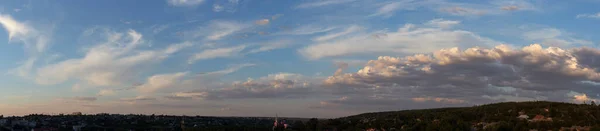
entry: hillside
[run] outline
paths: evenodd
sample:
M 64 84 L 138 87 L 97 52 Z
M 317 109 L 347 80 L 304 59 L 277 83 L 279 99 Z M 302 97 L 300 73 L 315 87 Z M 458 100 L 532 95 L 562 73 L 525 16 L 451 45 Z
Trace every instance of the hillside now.
M 577 128 L 576 126 L 581 126 L 582 129 L 595 129 L 595 127 L 600 126 L 600 106 L 593 104 L 579 104 L 539 101 L 534 102 L 508 102 L 491 104 L 469 107 L 411 110 L 384 112 L 368 113 L 328 120 L 319 121 L 319 128 L 324 129 L 351 130 L 371 129 L 372 128 L 382 130 L 456 130 L 469 130 L 473 129 L 482 130 L 527 130 L 531 129 L 546 130 L 556 130 L 567 127 Z

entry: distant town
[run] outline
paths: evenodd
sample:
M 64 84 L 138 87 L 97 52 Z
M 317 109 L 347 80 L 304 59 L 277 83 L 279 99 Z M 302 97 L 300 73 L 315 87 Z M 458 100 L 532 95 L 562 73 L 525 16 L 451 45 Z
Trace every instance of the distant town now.
M 76 112 L 70 114 L 50 115 L 34 114 L 23 116 L 0 117 L 0 131 L 61 131 L 65 130 L 82 131 L 102 131 L 106 130 L 113 131 L 349 131 L 417 131 L 428 130 L 493 131 L 503 131 L 524 130 L 535 131 L 539 130 L 582 131 L 593 131 L 600 130 L 600 106 L 593 101 L 588 104 L 580 104 L 557 102 L 533 101 L 531 102 L 506 102 L 465 107 L 411 110 L 367 113 L 344 117 L 330 119 L 302 118 L 269 117 L 226 117 L 192 116 L 144 115 L 131 114 L 127 115 L 117 114 L 87 114 Z
M 76 131 L 99 130 L 150 131 L 164 131 L 199 130 L 261 130 L 265 131 L 270 130 L 305 130 L 304 123 L 310 119 L 296 118 L 256 117 L 220 117 L 198 116 L 178 116 L 156 115 L 141 115 L 131 114 L 127 115 L 102 113 L 100 114 L 84 114 L 80 112 L 75 112 L 70 114 L 50 115 L 34 114 L 23 116 L 16 116 L 6 117 L 0 116 L 0 131 L 58 131 L 71 130 Z M 294 123 L 302 127 L 292 129 L 291 125 Z

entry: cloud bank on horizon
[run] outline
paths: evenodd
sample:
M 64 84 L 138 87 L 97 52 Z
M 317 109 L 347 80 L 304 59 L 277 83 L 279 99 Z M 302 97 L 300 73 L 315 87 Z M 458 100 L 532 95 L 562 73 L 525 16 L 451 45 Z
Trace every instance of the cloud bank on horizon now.
M 598 10 L 593 10 L 598 2 L 583 0 L 563 4 L 559 1 L 525 0 L 460 1 L 444 0 L 307 0 L 290 2 L 247 0 L 173 0 L 137 2 L 112 0 L 95 2 L 48 3 L 41 1 L 26 2 L 14 0 L 0 2 L 4 6 L 0 13 L 0 41 L 7 41 L 0 48 L 3 61 L 0 68 L 6 74 L 1 76 L 0 111 L 6 115 L 21 115 L 33 113 L 65 113 L 77 111 L 88 113 L 129 113 L 228 116 L 270 116 L 276 113 L 286 116 L 305 117 L 337 117 L 365 112 L 474 105 L 494 102 L 543 100 L 580 103 L 600 99 L 600 50 L 597 45 L 600 39 L 592 29 L 600 28 Z

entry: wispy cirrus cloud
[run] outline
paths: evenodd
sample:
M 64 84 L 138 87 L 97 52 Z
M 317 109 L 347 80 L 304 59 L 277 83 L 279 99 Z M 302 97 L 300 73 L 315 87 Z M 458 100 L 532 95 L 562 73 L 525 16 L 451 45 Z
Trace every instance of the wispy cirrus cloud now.
M 201 4 L 205 1 L 203 0 L 166 0 L 167 3 L 172 6 L 183 6 L 181 7 L 190 6 L 196 6 Z
M 450 28 L 456 25 L 458 25 L 462 22 L 454 20 L 435 19 L 433 20 L 432 20 L 426 23 L 425 24 L 430 26 L 444 28 Z
M 528 40 L 548 46 L 563 47 L 567 47 L 577 45 L 591 45 L 594 43 L 593 42 L 586 40 L 571 37 L 571 35 L 567 32 L 554 28 L 543 28 L 541 29 L 533 30 L 523 33 L 523 37 Z
M 44 32 L 37 29 L 28 24 L 28 23 L 15 20 L 12 16 L 4 14 L 0 14 L 0 23 L 4 28 L 7 32 L 9 42 L 19 42 L 23 44 L 25 48 L 25 51 L 28 57 L 25 61 L 21 62 L 20 66 L 16 68 L 9 71 L 9 73 L 25 78 L 29 78 L 31 74 L 30 74 L 37 60 L 41 59 L 41 57 L 47 48 L 50 41 L 50 38 L 51 32 Z
M 60 101 L 67 102 L 73 102 L 77 103 L 86 102 L 93 102 L 97 100 L 97 98 L 95 97 L 85 97 L 78 96 L 74 97 L 69 97 L 57 99 Z
M 181 81 L 188 73 L 189 72 L 176 72 L 178 73 L 164 74 L 160 74 L 152 76 L 147 79 L 146 83 L 136 87 L 139 92 L 144 93 L 152 93 L 163 88 L 167 88 Z
M 509 11 L 540 11 L 541 9 L 537 6 L 528 1 L 512 1 L 514 0 L 506 1 L 495 0 L 491 1 L 487 1 L 483 3 L 473 3 L 439 0 L 403 0 L 399 1 L 378 3 L 379 7 L 374 11 L 376 12 L 368 16 L 380 16 L 385 18 L 393 16 L 397 12 L 404 10 L 409 10 L 424 9 L 431 10 L 446 14 L 460 16 L 473 16 L 492 15 L 505 14 Z
M 227 47 L 210 49 L 202 50 L 204 51 L 194 54 L 190 59 L 189 57 L 188 64 L 191 64 L 197 62 L 195 61 L 204 60 L 217 58 L 221 58 L 234 57 L 240 55 L 241 51 L 243 51 L 246 47 L 246 45 L 239 45 L 237 46 Z
M 138 48 L 145 43 L 141 34 L 133 30 L 129 30 L 125 33 L 107 30 L 99 32 L 100 38 L 104 37 L 105 39 L 101 44 L 95 45 L 90 48 L 85 50 L 86 52 L 82 58 L 72 58 L 60 61 L 43 66 L 37 69 L 36 82 L 39 84 L 44 84 L 51 85 L 61 83 L 70 80 L 80 80 L 84 82 L 83 84 L 94 86 L 104 86 L 127 85 L 127 81 L 133 79 L 140 66 L 161 61 L 186 47 L 193 46 L 190 42 L 179 43 L 170 45 L 164 49 L 148 50 L 139 50 Z
M 268 19 L 263 19 L 255 21 L 255 24 L 260 25 L 266 25 L 270 23 L 270 20 Z
M 277 40 L 269 41 L 259 44 L 259 47 L 251 50 L 247 52 L 249 54 L 262 52 L 269 51 L 277 49 L 285 48 L 289 46 L 293 43 L 293 41 L 288 39 L 280 39 L 282 40 Z
M 313 41 L 326 41 L 337 38 L 341 36 L 344 36 L 364 29 L 365 28 L 355 25 L 353 25 L 347 28 L 343 31 L 342 32 L 332 33 L 321 36 L 314 38 L 313 37 Z
M 280 73 L 276 74 L 272 74 L 255 80 L 253 78 L 243 82 L 238 81 L 226 84 L 227 85 L 220 85 L 221 88 L 214 88 L 200 89 L 189 91 L 176 92 L 165 98 L 178 100 L 201 99 L 207 100 L 228 99 L 265 98 L 300 98 L 305 97 L 311 93 L 315 93 L 312 86 L 314 81 L 307 77 L 302 75 L 289 73 Z
M 483 37 L 471 32 L 462 30 L 457 30 L 441 27 L 440 24 L 448 26 L 451 25 L 457 25 L 456 21 L 452 21 L 432 20 L 424 24 L 419 26 L 412 24 L 406 24 L 395 32 L 388 32 L 384 30 L 371 32 L 360 32 L 352 35 L 344 36 L 344 39 L 334 39 L 326 41 L 319 41 L 297 51 L 305 57 L 313 60 L 328 57 L 335 57 L 361 54 L 394 53 L 417 53 L 430 52 L 440 48 L 457 46 L 462 47 L 467 47 L 475 45 L 486 46 L 498 44 L 499 42 Z M 418 46 L 411 43 L 423 43 Z M 432 26 L 428 23 L 436 23 Z M 363 44 L 365 43 L 372 43 L 370 44 Z
M 97 95 L 98 96 L 111 96 L 116 94 L 116 91 L 111 89 L 103 89 L 99 91 Z
M 213 11 L 216 12 L 227 12 L 231 13 L 236 12 L 238 7 L 241 2 L 240 1 L 244 2 L 242 1 L 244 0 L 216 0 L 218 1 L 214 1 L 213 7 Z
M 130 98 L 121 98 L 120 100 L 124 102 L 133 102 L 148 101 L 153 101 L 157 100 L 157 99 L 153 97 L 143 96 L 136 96 L 138 97 Z
M 190 40 L 216 41 L 218 41 L 227 38 L 232 35 L 239 33 L 251 27 L 252 27 L 253 23 L 247 22 L 244 23 L 242 22 L 223 20 L 212 20 L 203 25 L 200 26 L 186 31 L 182 31 L 181 34 L 185 39 Z
M 600 11 L 599 13 L 591 14 L 579 14 L 575 17 L 578 18 L 587 18 L 600 19 Z
M 309 35 L 319 33 L 328 32 L 332 30 L 339 28 L 337 27 L 329 27 L 317 26 L 316 24 L 314 25 L 306 25 L 302 26 L 292 29 L 286 29 L 283 31 L 276 33 L 276 35 Z
M 228 47 L 221 47 L 211 48 L 205 49 L 200 52 L 193 54 L 188 60 L 188 64 L 192 64 L 198 61 L 219 58 L 223 58 L 242 57 L 248 54 L 251 54 L 285 48 L 289 47 L 294 41 L 287 39 L 280 39 L 278 40 L 273 40 L 252 44 L 241 44 Z
M 296 6 L 296 8 L 313 8 L 318 7 L 331 5 L 342 4 L 357 1 L 355 0 L 316 0 L 314 1 L 305 3 L 299 4 L 301 5 Z
M 370 15 L 370 16 L 374 16 L 391 17 L 397 10 L 406 9 L 414 9 L 419 7 L 416 5 L 420 5 L 420 3 L 413 3 L 412 4 L 413 0 L 403 0 L 401 1 L 385 3 L 380 8 L 379 7 L 375 13 Z
M 134 87 L 138 92 L 139 94 L 143 94 L 145 96 L 151 96 L 156 93 L 159 94 L 165 92 L 175 92 L 183 90 L 187 90 L 192 89 L 200 84 L 205 85 L 209 85 L 210 77 L 220 77 L 220 76 L 233 73 L 241 69 L 246 67 L 255 66 L 255 64 L 240 64 L 238 65 L 234 65 L 222 70 L 196 74 L 192 74 L 189 72 L 180 72 L 160 74 L 156 74 L 149 77 L 146 80 L 143 84 L 138 85 Z
M 206 37 L 207 40 L 218 40 L 222 39 L 222 38 L 230 35 L 247 27 L 247 25 L 235 22 L 225 21 L 215 21 L 211 23 L 210 27 L 213 28 L 213 32 L 211 33 L 207 36 Z

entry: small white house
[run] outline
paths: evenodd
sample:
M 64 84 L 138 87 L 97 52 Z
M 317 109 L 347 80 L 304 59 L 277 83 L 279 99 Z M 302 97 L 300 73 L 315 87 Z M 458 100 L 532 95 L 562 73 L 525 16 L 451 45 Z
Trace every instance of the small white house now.
M 523 119 L 528 119 L 530 117 L 526 115 L 521 115 L 516 118 Z

